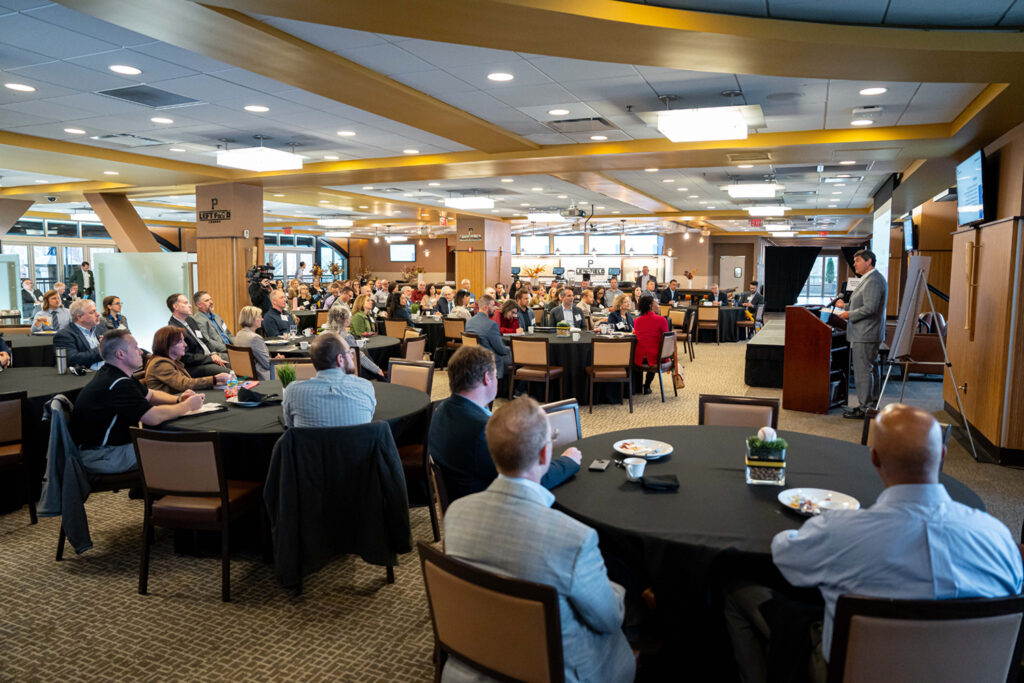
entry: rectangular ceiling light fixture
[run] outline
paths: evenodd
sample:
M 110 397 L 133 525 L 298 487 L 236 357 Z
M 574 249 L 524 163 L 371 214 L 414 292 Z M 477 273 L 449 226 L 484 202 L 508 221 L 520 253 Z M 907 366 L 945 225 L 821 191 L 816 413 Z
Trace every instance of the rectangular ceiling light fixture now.
M 317 222 L 318 226 L 324 227 L 341 228 L 353 227 L 353 221 L 348 219 L 332 218 L 327 219 L 318 219 Z
M 302 157 L 295 154 L 265 147 L 251 147 L 228 150 L 217 151 L 217 163 L 222 166 L 257 172 L 281 171 L 286 170 L 300 170 L 303 166 Z
M 748 214 L 754 217 L 780 217 L 784 216 L 789 207 L 783 206 L 753 206 L 747 208 Z
M 465 210 L 486 209 L 494 209 L 494 199 L 482 196 L 465 196 L 444 199 L 445 207 Z
M 559 223 L 566 222 L 566 219 L 556 212 L 532 212 L 527 214 L 527 220 L 534 223 Z
M 390 244 L 390 243 L 403 242 L 407 241 L 407 236 L 401 235 L 389 235 L 385 237 L 385 241 Z
M 775 232 L 771 232 L 770 235 L 772 237 L 793 237 L 797 234 L 793 231 L 777 231 Z
M 666 110 L 657 112 L 657 129 L 672 142 L 684 142 L 745 139 L 748 137 L 748 120 L 740 107 L 713 107 L 709 108 Z
M 351 232 L 332 231 L 324 233 L 324 237 L 346 239 L 351 237 Z
M 731 198 L 759 199 L 768 199 L 775 198 L 777 192 L 785 189 L 784 186 L 774 183 L 743 183 L 727 185 L 726 189 Z

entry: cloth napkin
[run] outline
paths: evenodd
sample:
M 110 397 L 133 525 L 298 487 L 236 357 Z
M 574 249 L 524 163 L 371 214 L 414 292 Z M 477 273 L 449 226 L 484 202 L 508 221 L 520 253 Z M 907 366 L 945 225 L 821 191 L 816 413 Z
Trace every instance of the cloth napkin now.
M 276 394 L 265 394 L 246 388 L 240 388 L 237 397 L 239 402 L 249 402 L 258 403 L 262 405 L 281 404 L 281 398 Z
M 645 488 L 657 491 L 674 491 L 678 490 L 680 485 L 677 476 L 670 474 L 662 475 L 645 476 L 641 480 Z

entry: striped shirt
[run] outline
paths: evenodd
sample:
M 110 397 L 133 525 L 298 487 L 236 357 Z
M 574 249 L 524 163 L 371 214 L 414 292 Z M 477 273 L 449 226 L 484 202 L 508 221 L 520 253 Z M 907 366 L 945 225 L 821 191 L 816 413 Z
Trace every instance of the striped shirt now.
M 286 425 L 290 427 L 335 427 L 365 424 L 372 421 L 376 405 L 376 397 L 372 383 L 356 376 L 347 374 L 338 368 L 319 371 L 314 379 L 292 382 L 285 390 L 282 406 Z

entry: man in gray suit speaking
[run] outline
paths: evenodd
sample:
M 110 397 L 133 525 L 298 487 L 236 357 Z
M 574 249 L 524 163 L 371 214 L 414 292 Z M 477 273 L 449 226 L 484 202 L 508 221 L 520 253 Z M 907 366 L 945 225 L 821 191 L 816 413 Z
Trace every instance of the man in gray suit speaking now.
M 887 299 L 887 283 L 883 275 L 875 269 L 876 256 L 872 251 L 864 249 L 855 253 L 853 261 L 855 271 L 861 279 L 847 305 L 841 300 L 836 303 L 837 307 L 849 309 L 839 313 L 838 317 L 848 321 L 847 336 L 851 349 L 856 389 L 859 405 L 855 408 L 844 412 L 843 417 L 851 419 L 863 419 L 867 408 L 878 401 L 881 384 L 881 372 L 877 362 L 880 343 L 884 340 Z
M 599 681 L 611 683 L 634 680 L 635 660 L 621 628 L 624 616 L 624 588 L 608 580 L 595 529 L 550 508 L 556 497 L 539 483 L 552 460 L 552 433 L 544 412 L 535 400 L 523 396 L 499 408 L 486 424 L 486 443 L 500 476 L 484 491 L 453 501 L 445 517 L 445 550 L 449 555 L 499 574 L 552 586 L 558 591 L 566 682 Z M 442 678 L 443 682 L 488 680 L 453 656 L 446 664 Z

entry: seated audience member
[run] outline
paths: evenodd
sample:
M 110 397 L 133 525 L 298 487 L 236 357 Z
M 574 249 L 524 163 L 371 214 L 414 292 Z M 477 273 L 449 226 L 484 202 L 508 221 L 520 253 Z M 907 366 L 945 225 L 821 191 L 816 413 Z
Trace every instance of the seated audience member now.
M 53 340 L 54 349 L 62 348 L 67 351 L 68 366 L 84 366 L 96 371 L 103 363 L 100 353 L 100 338 L 105 329 L 100 325 L 95 303 L 87 299 L 78 299 L 72 305 L 70 311 L 72 323 L 55 334 Z
M 718 284 L 711 284 L 711 291 L 710 300 L 713 302 L 717 302 L 723 305 L 728 305 L 728 296 L 723 292 L 721 292 Z
M 342 305 L 347 308 L 351 308 L 352 302 L 355 297 L 355 290 L 351 287 L 343 286 L 340 291 L 336 300 L 332 303 L 332 307 L 335 305 Z
M 748 308 L 755 308 L 763 303 L 763 296 L 759 291 L 759 283 L 756 281 L 752 281 L 749 285 L 748 291 L 743 293 L 739 298 L 738 303 Z
M 309 293 L 313 305 L 311 308 L 319 307 L 322 300 L 325 296 L 323 287 L 321 285 L 321 280 L 320 276 L 314 276 L 309 287 Z
M 438 288 L 435 284 L 430 284 L 427 288 L 427 290 L 420 302 L 421 312 L 436 310 L 440 296 Z
M 305 284 L 301 284 L 298 289 L 296 300 L 293 304 L 293 310 L 301 310 L 306 311 L 311 310 L 314 306 L 312 296 L 309 289 L 309 285 Z
M 427 291 L 427 287 L 426 283 L 421 281 L 422 282 L 418 282 L 416 289 L 412 292 L 411 297 L 411 303 L 420 303 L 426 295 Z
M 292 316 L 286 311 L 287 298 L 286 294 L 279 290 L 277 290 L 270 295 L 271 309 L 264 317 L 262 328 L 267 338 L 279 337 L 291 331 L 291 327 L 294 323 Z
M 208 291 L 198 290 L 193 297 L 195 312 L 189 317 L 203 333 L 204 340 L 211 351 L 220 354 L 226 354 L 226 344 L 234 344 L 234 338 L 221 316 L 214 312 L 214 302 Z
M 565 287 L 561 289 L 559 296 L 560 300 L 560 305 L 552 308 L 548 315 L 548 322 L 549 326 L 557 326 L 558 323 L 564 321 L 570 324 L 570 326 L 582 329 L 585 327 L 584 317 L 584 313 L 581 307 L 574 305 L 575 295 L 573 289 L 569 287 Z
M 501 304 L 498 315 L 499 330 L 501 334 L 513 334 L 522 329 L 520 323 L 518 315 L 518 306 L 514 300 L 508 299 Z
M 484 295 L 488 295 L 497 300 L 496 292 L 495 288 L 491 287 L 486 287 L 483 293 Z
M 164 326 L 155 332 L 152 344 L 152 355 L 146 365 L 144 383 L 148 388 L 175 394 L 190 390 L 200 391 L 214 388 L 215 384 L 226 384 L 231 376 L 226 371 L 213 376 L 194 378 L 188 374 L 181 360 L 187 349 L 184 330 L 180 327 Z
M 618 289 L 618 279 L 612 275 L 609 280 L 609 287 L 604 294 L 603 305 L 607 308 L 611 308 L 615 300 L 622 292 L 622 291 Z
M 172 313 L 167 325 L 184 328 L 187 347 L 185 355 L 181 359 L 190 375 L 194 377 L 204 377 L 218 374 L 225 371 L 228 364 L 216 353 L 212 352 L 207 343 L 206 337 L 191 317 L 192 311 L 191 304 L 185 294 L 171 294 L 166 301 L 167 306 Z
M 118 473 L 136 469 L 136 458 L 128 429 L 141 423 L 145 426 L 154 427 L 203 406 L 204 396 L 188 390 L 177 396 L 157 390 L 147 389 L 131 375 L 141 367 L 141 353 L 134 338 L 125 330 L 111 330 L 104 336 L 100 350 L 104 364 L 81 391 L 75 401 L 70 422 L 70 434 L 81 450 L 80 461 L 88 472 L 100 474 Z
M 646 289 L 643 294 L 649 296 L 656 297 L 657 295 L 656 289 L 657 285 L 654 280 L 649 280 L 646 285 Z
M 253 306 L 244 306 L 239 313 L 239 330 L 235 338 L 235 345 L 250 348 L 253 356 L 255 379 L 260 380 L 266 380 L 273 379 L 269 353 L 265 341 L 256 331 L 264 322 L 263 316 L 259 309 Z M 282 359 L 284 355 L 278 354 L 274 359 Z
M 350 349 L 355 346 L 355 339 L 349 331 L 351 316 L 349 309 L 343 306 L 335 306 L 330 309 L 324 331 L 334 332 L 343 338 Z M 366 353 L 360 353 L 360 367 L 374 377 L 382 378 L 386 375 Z
M 71 324 L 70 314 L 67 308 L 62 307 L 59 291 L 49 290 L 43 296 L 42 309 L 36 313 L 31 326 L 31 333 L 44 332 L 54 332 L 64 328 Z
M 494 285 L 495 299 L 500 302 L 509 299 L 510 295 L 506 292 L 504 284 L 499 282 Z
M 530 327 L 535 326 L 535 316 L 533 311 L 530 306 L 531 293 L 528 288 L 523 287 L 519 290 L 514 298 L 516 305 L 517 332 L 528 332 Z
M 667 319 L 654 310 L 656 301 L 650 296 L 642 296 L 638 308 L 638 315 L 633 323 L 636 342 L 634 361 L 636 366 L 646 364 L 655 368 L 645 373 L 643 391 L 644 395 L 652 393 L 651 385 L 658 372 L 663 333 L 669 331 Z
M 545 299 L 544 307 L 547 312 L 549 312 L 554 308 L 560 305 L 561 301 L 559 295 L 560 289 L 557 282 L 553 282 Z
M 591 317 L 592 312 L 591 308 L 593 305 L 596 309 L 594 293 L 591 289 L 588 288 L 581 291 L 580 300 L 577 306 L 587 318 Z
M 373 298 L 376 308 L 383 309 L 386 307 L 389 294 L 388 284 L 389 284 L 387 280 L 382 279 L 377 282 L 376 290 L 374 291 Z
M 395 292 L 392 296 L 387 309 L 387 316 L 390 321 L 404 321 L 408 324 L 411 324 L 411 315 L 407 306 L 408 301 L 405 294 L 401 292 Z
M 466 290 L 460 290 L 454 295 L 454 305 L 449 312 L 448 317 L 464 319 L 468 321 L 472 318 L 473 314 L 470 309 L 472 305 L 470 299 L 471 293 Z
M 466 323 L 465 332 L 476 334 L 480 345 L 490 350 L 494 355 L 497 374 L 497 378 L 501 379 L 511 358 L 510 347 L 504 344 L 498 324 L 492 318 L 497 307 L 495 300 L 491 295 L 485 294 L 478 300 L 478 313 Z
M 352 316 L 350 328 L 353 335 L 360 336 L 376 332 L 376 325 L 374 313 L 374 303 L 372 297 L 364 294 L 357 297 L 354 303 L 353 308 L 355 312 Z
M 0 333 L 0 368 L 9 367 L 12 359 L 10 349 L 3 337 L 3 333 Z
M 21 301 L 22 318 L 27 319 L 32 318 L 36 307 L 42 304 L 43 293 L 32 285 L 32 279 L 26 278 L 22 280 Z
M 122 303 L 120 297 L 114 296 L 107 296 L 102 300 L 103 314 L 100 321 L 100 325 L 103 330 L 101 334 L 114 329 L 122 329 L 129 330 L 127 319 L 122 313 Z
M 327 294 L 324 297 L 321 303 L 321 309 L 329 309 L 337 299 L 341 291 L 341 285 L 336 281 L 329 284 L 326 289 Z
M 605 304 L 604 304 L 606 288 L 602 286 L 598 286 L 593 289 L 593 296 L 592 313 L 595 313 L 601 309 L 606 308 Z
M 454 501 L 444 517 L 446 554 L 498 574 L 554 587 L 558 594 L 565 681 L 624 683 L 635 679 L 635 659 L 623 631 L 625 589 L 609 579 L 594 529 L 550 507 L 556 498 L 542 483 L 553 461 L 551 429 L 538 402 L 524 396 L 500 407 L 486 425 L 486 444 L 498 476 L 483 491 Z M 446 663 L 442 680 L 479 680 L 479 674 L 453 656 Z
M 633 329 L 633 317 L 631 313 L 633 300 L 628 294 L 620 293 L 615 299 L 612 305 L 612 310 L 608 317 L 607 322 L 613 331 L 624 332 L 631 332 Z
M 829 659 L 836 602 L 840 595 L 851 594 L 881 598 L 929 600 L 998 597 L 1020 594 L 1024 577 L 1020 549 L 1003 523 L 984 512 L 953 501 L 938 478 L 946 450 L 939 425 L 930 413 L 903 404 L 889 404 L 875 418 L 874 444 L 869 457 L 886 489 L 869 509 L 827 512 L 806 521 L 799 529 L 780 532 L 772 542 L 773 563 L 793 586 L 817 587 L 826 601 L 820 649 L 811 658 L 817 662 Z M 726 619 L 746 681 L 765 680 L 766 660 L 758 639 L 768 642 L 771 632 L 759 608 L 778 594 L 764 586 L 736 583 L 727 590 Z
M 485 489 L 498 476 L 487 445 L 484 431 L 491 413 L 487 407 L 495 398 L 497 391 L 497 379 L 493 352 L 481 346 L 462 346 L 454 353 L 449 361 L 447 371 L 452 396 L 438 405 L 432 418 L 429 436 L 429 452 L 442 469 L 449 497 L 453 500 Z M 539 482 L 546 488 L 552 488 L 573 476 L 579 469 L 582 456 L 576 448 L 570 448 L 552 461 L 551 467 Z
M 472 291 L 471 282 L 469 279 L 463 279 L 460 284 L 459 289 L 467 292 L 469 299 L 469 303 L 476 303 L 476 297 Z
M 455 291 L 448 285 L 441 287 L 440 296 L 436 303 L 436 310 L 443 316 L 449 315 L 454 305 L 453 303 Z
M 662 305 L 672 305 L 679 297 L 677 297 L 678 281 L 672 278 L 669 283 L 667 288 L 661 292 L 659 300 Z
M 78 283 L 72 282 L 67 288 L 67 290 L 61 295 L 62 303 L 66 308 L 70 309 L 71 304 L 80 299 L 79 288 Z
M 334 332 L 325 332 L 316 337 L 310 346 L 310 356 L 317 374 L 313 379 L 291 382 L 284 392 L 283 409 L 285 422 L 288 427 L 338 427 L 365 424 L 372 421 L 376 405 L 376 398 L 373 386 L 370 382 L 357 376 L 352 353 L 344 339 Z

